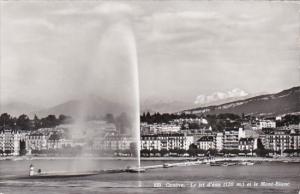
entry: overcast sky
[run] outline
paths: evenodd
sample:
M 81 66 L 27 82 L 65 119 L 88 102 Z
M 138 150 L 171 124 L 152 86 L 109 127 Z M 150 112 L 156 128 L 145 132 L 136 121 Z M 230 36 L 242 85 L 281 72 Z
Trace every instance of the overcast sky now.
M 21 101 L 37 105 L 50 106 L 91 93 L 110 99 L 130 98 L 136 87 L 136 63 L 139 71 L 139 84 L 141 99 L 153 99 L 187 101 L 193 102 L 200 95 L 209 95 L 215 92 L 227 92 L 237 88 L 248 94 L 276 92 L 299 84 L 300 80 L 299 56 L 300 4 L 295 2 L 252 2 L 190 1 L 113 1 L 53 1 L 1 1 L 1 83 L 0 94 L 2 102 Z

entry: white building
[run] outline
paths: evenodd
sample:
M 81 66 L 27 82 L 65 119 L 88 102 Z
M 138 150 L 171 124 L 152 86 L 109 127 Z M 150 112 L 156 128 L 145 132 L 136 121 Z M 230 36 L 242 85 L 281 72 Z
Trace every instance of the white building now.
M 180 127 L 179 125 L 171 124 L 151 124 L 149 125 L 145 125 L 141 126 L 143 130 L 143 133 L 145 134 L 149 134 L 166 133 L 178 133 L 180 131 Z M 148 130 L 147 131 L 147 132 L 144 131 Z
M 128 135 L 113 134 L 109 134 L 103 139 L 102 148 L 100 149 L 109 151 L 126 150 L 130 150 L 130 146 L 133 142 L 134 144 L 134 138 Z
M 223 133 L 217 133 L 216 138 L 216 149 L 219 151 L 223 149 Z
M 9 128 L 4 128 L 0 130 L 0 149 L 4 154 L 11 155 L 15 155 L 13 156 L 19 155 L 20 149 L 20 141 L 23 140 L 21 141 L 25 140 L 25 136 L 26 134 L 20 131 L 16 130 L 8 129 Z
M 216 148 L 215 145 L 214 137 L 212 136 L 204 136 L 202 137 L 198 140 L 196 144 L 199 149 L 205 150 L 214 149 Z
M 234 149 L 238 149 L 239 147 L 239 134 L 240 130 L 238 129 L 226 129 L 224 130 L 223 143 L 223 148 L 226 149 L 230 150 Z
M 25 139 L 26 143 L 26 150 L 30 152 L 32 150 L 42 150 L 47 149 L 47 138 L 43 133 L 37 132 L 38 133 L 27 134 Z
M 171 134 L 162 134 L 142 135 L 141 138 L 141 149 L 153 150 L 154 149 L 160 150 L 164 149 L 168 150 L 175 149 L 181 149 L 188 150 L 190 145 L 194 142 L 194 138 L 192 135 L 188 135 L 180 133 L 173 133 Z
M 276 122 L 271 120 L 260 120 L 259 123 L 259 129 L 268 128 L 276 128 Z
M 252 152 L 253 150 L 257 149 L 257 139 L 251 138 L 241 138 L 239 141 L 239 150 L 248 150 Z

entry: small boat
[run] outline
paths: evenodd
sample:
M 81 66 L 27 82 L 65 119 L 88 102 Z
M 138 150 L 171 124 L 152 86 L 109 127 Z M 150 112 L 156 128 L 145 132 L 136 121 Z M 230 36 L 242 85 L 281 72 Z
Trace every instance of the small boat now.
M 213 162 L 212 163 L 211 161 L 210 166 L 221 166 L 221 163 Z
M 246 162 L 242 162 L 239 164 L 246 166 L 250 166 L 254 165 L 254 162 L 248 162 L 244 161 Z
M 143 168 L 137 168 L 139 167 L 135 168 L 130 168 L 132 167 L 128 168 L 127 167 L 126 172 L 135 173 L 144 173 L 146 170 Z
M 164 163 L 163 166 L 163 168 L 168 168 L 172 167 L 172 165 L 168 163 Z
M 221 165 L 223 166 L 233 166 L 238 164 L 234 162 L 233 162 L 226 162 Z

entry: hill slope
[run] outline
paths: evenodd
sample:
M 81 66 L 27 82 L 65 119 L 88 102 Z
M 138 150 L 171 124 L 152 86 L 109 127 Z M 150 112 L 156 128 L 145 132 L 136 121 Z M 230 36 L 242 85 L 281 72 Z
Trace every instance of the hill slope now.
M 35 112 L 38 116 L 46 116 L 50 114 L 54 114 L 56 115 L 63 114 L 71 116 L 74 118 L 83 117 L 88 117 L 99 118 L 104 116 L 109 113 L 114 114 L 119 114 L 124 111 L 128 110 L 129 107 L 125 107 L 125 106 L 118 103 L 112 102 L 102 98 L 93 96 L 95 97 L 89 97 L 84 99 L 76 100 L 71 100 L 53 107 Z
M 251 115 L 278 115 L 282 114 L 300 112 L 300 86 L 294 87 L 280 92 L 275 94 L 262 95 L 250 98 L 244 100 L 240 100 L 232 102 L 214 106 L 201 107 L 192 109 L 185 110 L 180 112 L 196 114 L 209 114 L 230 113 L 241 114 L 243 113 Z

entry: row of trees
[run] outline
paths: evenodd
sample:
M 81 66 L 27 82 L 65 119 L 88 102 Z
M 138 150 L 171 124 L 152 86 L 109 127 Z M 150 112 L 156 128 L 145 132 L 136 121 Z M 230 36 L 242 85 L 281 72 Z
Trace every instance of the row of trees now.
M 49 115 L 43 118 L 39 118 L 35 115 L 33 119 L 30 119 L 28 115 L 23 114 L 18 117 L 16 117 L 12 116 L 7 113 L 4 113 L 0 115 L 0 126 L 4 126 L 9 127 L 14 129 L 29 130 L 34 130 L 40 128 L 48 128 L 57 126 L 57 125 L 69 123 L 73 122 L 72 118 L 68 116 L 64 115 L 60 115 L 57 117 L 54 115 Z
M 264 157 L 275 154 L 281 154 L 281 151 L 265 150 L 256 149 L 251 152 L 250 150 L 237 150 L 239 149 L 228 150 L 224 149 L 220 151 L 218 151 L 214 149 L 205 150 L 199 149 L 188 149 L 190 150 L 179 149 L 165 150 L 167 149 L 157 150 L 156 149 L 150 150 L 144 149 L 142 150 L 141 151 L 141 155 L 145 157 L 153 157 L 157 156 L 161 157 L 168 156 L 184 156 L 188 154 L 187 156 L 196 157 L 200 155 L 205 156 L 229 155 L 237 155 L 241 154 L 248 155 L 253 155 L 261 157 Z M 299 149 L 297 150 L 284 150 L 283 153 L 290 155 L 298 155 L 300 154 L 300 150 Z
M 287 126 L 292 124 L 296 125 L 300 123 L 300 115 L 285 115 L 281 120 L 277 120 L 276 122 L 276 126 Z
M 145 113 L 145 111 L 141 116 L 140 118 L 141 122 L 146 122 L 150 124 L 157 123 L 168 123 L 173 120 L 175 119 L 186 118 L 196 118 L 199 117 L 193 114 L 184 114 L 186 113 L 178 114 L 173 114 L 165 113 L 161 114 L 158 112 L 151 114 L 149 112 Z
M 244 118 L 245 116 L 244 115 L 240 116 L 235 114 L 229 113 L 222 113 L 224 114 L 212 115 L 206 115 L 205 117 L 208 121 L 209 125 L 212 126 L 213 129 L 219 131 L 223 131 L 225 127 L 226 128 L 237 128 L 241 126 L 241 122 Z M 148 111 L 147 113 L 143 113 L 141 116 L 141 122 L 146 122 L 150 124 L 157 123 L 168 123 L 173 120 L 183 118 L 181 119 L 190 118 L 204 118 L 204 114 L 199 116 L 194 114 L 184 114 L 186 113 L 178 114 L 170 114 L 166 113 L 162 114 L 158 113 L 150 114 Z M 192 123 L 188 122 L 190 123 L 184 123 L 181 128 L 184 129 L 197 129 L 205 127 L 205 125 L 203 124 L 196 123 Z

